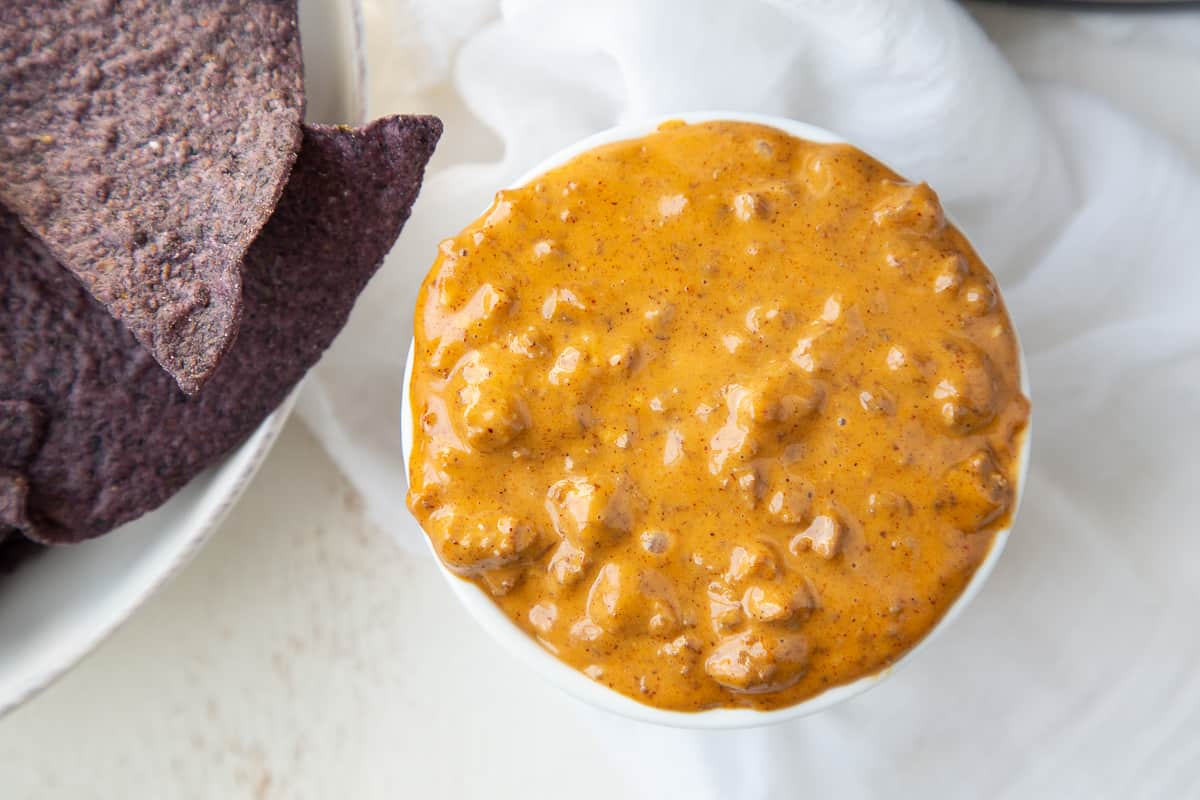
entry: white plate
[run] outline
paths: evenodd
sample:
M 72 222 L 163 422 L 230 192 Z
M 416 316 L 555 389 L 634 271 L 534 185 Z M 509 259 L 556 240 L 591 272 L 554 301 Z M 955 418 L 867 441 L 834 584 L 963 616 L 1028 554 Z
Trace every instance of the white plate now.
M 990 550 L 959 597 L 926 636 L 888 668 L 840 686 L 836 686 L 800 703 L 770 711 L 721 708 L 691 713 L 659 709 L 638 702 L 594 681 L 552 656 L 523 631 L 478 586 L 451 573 L 439 559 L 431 541 L 425 537 L 431 553 L 454 592 L 478 623 L 498 642 L 551 683 L 575 697 L 607 711 L 638 720 L 679 728 L 726 729 L 767 725 L 818 712 L 872 688 L 909 662 L 955 620 L 982 588 L 1001 555 L 1012 528 L 997 531 Z M 679 114 L 621 125 L 586 138 L 554 154 L 513 183 L 514 188 L 527 184 L 542 174 L 595 147 L 612 142 L 644 136 L 656 130 L 664 121 L 677 119 L 692 123 L 716 120 L 733 120 L 762 124 L 811 141 L 832 143 L 845 141 L 842 137 L 823 129 L 785 118 L 726 111 L 704 111 Z M 405 368 L 402 416 L 402 449 L 406 465 L 411 455 L 413 439 L 413 422 L 409 396 L 414 353 L 411 343 Z M 1018 482 L 1013 517 L 1014 522 L 1027 477 L 1032 429 L 1031 423 L 1026 430 L 1018 461 Z M 1018 340 L 1019 367 L 1022 392 L 1029 396 L 1028 374 Z
M 260 466 L 292 409 L 295 391 L 236 451 L 195 479 L 159 509 L 96 540 L 74 546 L 53 549 L 20 566 L 15 574 L 0 580 L 0 716 L 15 708 L 68 670 L 111 633 L 164 582 L 181 569 L 209 537 Z M 347 0 L 306 0 L 300 3 L 301 36 L 304 50 L 309 120 L 331 122 L 354 122 L 362 119 L 362 69 L 359 57 L 357 3 Z

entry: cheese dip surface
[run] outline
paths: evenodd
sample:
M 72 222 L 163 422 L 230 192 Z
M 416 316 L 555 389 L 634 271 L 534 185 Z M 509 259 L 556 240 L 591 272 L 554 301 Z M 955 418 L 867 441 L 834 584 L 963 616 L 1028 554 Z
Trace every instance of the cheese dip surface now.
M 1010 518 L 1029 403 L 1020 391 L 1017 341 L 992 277 L 925 184 L 912 184 L 852 146 L 811 143 L 753 123 L 666 124 L 649 136 L 597 147 L 518 189 L 500 191 L 488 212 L 442 247 L 418 297 L 411 399 L 415 430 L 408 502 L 448 569 L 480 586 L 508 616 L 553 655 L 601 683 L 653 707 L 686 711 L 723 707 L 779 708 L 880 670 L 914 647 L 954 602 Z

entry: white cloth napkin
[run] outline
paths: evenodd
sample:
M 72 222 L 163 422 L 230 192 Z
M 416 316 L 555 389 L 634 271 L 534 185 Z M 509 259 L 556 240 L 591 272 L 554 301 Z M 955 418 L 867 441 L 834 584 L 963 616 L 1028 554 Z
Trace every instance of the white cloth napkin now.
M 725 733 L 681 732 L 637 724 L 591 711 L 614 763 L 649 797 L 1196 797 L 1200 792 L 1200 270 L 1200 18 L 1079 17 L 990 9 L 979 12 L 1015 60 L 1012 64 L 961 6 L 938 0 L 901 1 L 515 0 L 498 9 L 477 0 L 374 0 L 366 5 L 374 112 L 432 110 L 446 119 L 447 136 L 407 229 L 342 336 L 311 378 L 300 404 L 305 419 L 364 495 L 374 519 L 416 549 L 422 534 L 404 508 L 404 469 L 399 450 L 401 375 L 416 288 L 442 239 L 475 218 L 500 186 L 563 144 L 621 121 L 683 110 L 748 110 L 790 116 L 835 130 L 912 178 L 929 181 L 997 275 L 1027 350 L 1034 400 L 1033 463 L 1018 523 L 997 572 L 971 609 L 917 661 L 872 692 L 819 715 L 775 728 Z M 1113 75 L 1115 57 L 1130 67 Z

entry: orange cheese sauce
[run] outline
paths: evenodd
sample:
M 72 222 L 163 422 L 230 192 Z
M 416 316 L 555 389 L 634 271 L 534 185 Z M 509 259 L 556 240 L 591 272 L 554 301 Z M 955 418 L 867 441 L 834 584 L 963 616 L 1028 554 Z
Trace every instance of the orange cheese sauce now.
M 598 147 L 518 189 L 500 191 L 488 212 L 442 246 L 418 297 L 411 399 L 415 430 L 408 503 L 448 568 L 479 585 L 510 618 L 557 657 L 618 692 L 662 709 L 778 708 L 880 670 L 914 647 L 958 597 L 1012 512 L 1020 446 L 1030 407 L 1020 390 L 1017 342 L 993 278 L 925 184 L 912 184 L 852 146 L 814 144 L 756 124 L 669 124 L 647 137 Z

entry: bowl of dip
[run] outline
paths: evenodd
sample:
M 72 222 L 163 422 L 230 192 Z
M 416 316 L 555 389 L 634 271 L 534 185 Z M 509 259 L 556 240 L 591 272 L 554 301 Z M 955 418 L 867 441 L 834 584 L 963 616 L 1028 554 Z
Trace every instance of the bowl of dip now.
M 409 502 L 454 593 L 488 632 L 547 680 L 592 705 L 639 720 L 681 727 L 732 728 L 774 723 L 820 710 L 876 685 L 949 624 L 978 593 L 1002 552 L 1019 502 L 1027 468 L 1030 405 L 1020 345 L 994 279 L 926 184 L 911 182 L 828 131 L 791 120 L 727 112 L 704 112 L 617 126 L 555 154 L 501 193 L 475 223 L 444 243 L 420 293 L 405 379 L 403 450 L 409 469 Z

